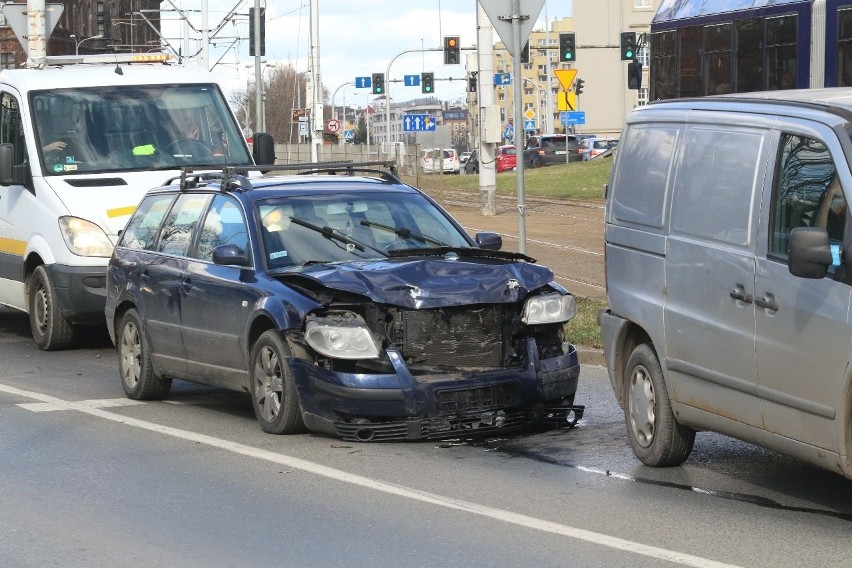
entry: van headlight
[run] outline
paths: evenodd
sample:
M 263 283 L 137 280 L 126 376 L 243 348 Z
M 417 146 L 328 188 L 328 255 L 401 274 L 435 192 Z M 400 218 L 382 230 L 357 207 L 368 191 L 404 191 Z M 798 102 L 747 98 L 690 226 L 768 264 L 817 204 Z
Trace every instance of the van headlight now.
M 564 295 L 556 293 L 542 295 L 529 297 L 525 303 L 522 315 L 522 322 L 527 325 L 558 323 L 566 322 L 573 318 L 576 314 L 576 304 L 573 295 Z
M 374 359 L 379 357 L 380 345 L 371 332 L 362 318 L 356 314 L 349 313 L 337 316 L 323 317 L 309 319 L 306 325 L 305 340 L 316 351 L 331 358 L 344 359 Z
M 97 225 L 89 221 L 75 217 L 65 216 L 59 218 L 60 231 L 69 250 L 76 255 L 90 257 L 110 257 L 113 250 L 113 244 L 103 230 Z

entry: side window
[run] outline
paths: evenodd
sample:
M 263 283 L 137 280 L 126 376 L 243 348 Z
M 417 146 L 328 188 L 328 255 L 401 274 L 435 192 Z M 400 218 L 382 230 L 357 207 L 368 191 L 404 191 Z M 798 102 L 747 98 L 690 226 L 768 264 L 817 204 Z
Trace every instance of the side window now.
M 27 157 L 26 146 L 23 134 L 23 126 L 18 101 L 15 97 L 8 93 L 3 93 L 0 97 L 0 143 L 12 143 L 15 149 L 14 164 L 20 164 L 25 162 Z
M 196 226 L 206 203 L 209 199 L 209 195 L 197 195 L 185 194 L 179 196 L 167 217 L 162 229 L 157 248 L 158 252 L 180 256 L 186 255 Z
M 832 243 L 837 246 L 843 240 L 846 216 L 846 203 L 831 155 L 826 146 L 817 140 L 785 133 L 781 139 L 781 149 L 775 176 L 771 216 L 770 255 L 786 258 L 790 231 L 797 227 L 821 227 L 827 229 Z
M 174 195 L 154 195 L 144 199 L 131 218 L 127 226 L 122 233 L 118 246 L 136 249 L 151 249 L 155 240 L 163 219 L 173 200 Z
M 213 249 L 220 245 L 229 244 L 235 245 L 243 251 L 247 250 L 248 242 L 246 224 L 240 206 L 231 198 L 225 195 L 217 195 L 213 200 L 212 204 L 205 218 L 199 237 L 195 258 L 206 261 L 212 261 Z

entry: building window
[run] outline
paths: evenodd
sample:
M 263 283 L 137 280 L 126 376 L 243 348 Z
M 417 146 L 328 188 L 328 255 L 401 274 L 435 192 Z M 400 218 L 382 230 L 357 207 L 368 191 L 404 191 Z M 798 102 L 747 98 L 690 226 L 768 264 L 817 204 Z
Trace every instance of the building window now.
M 642 45 L 637 51 L 637 60 L 642 64 L 643 68 L 647 68 L 649 64 L 650 60 L 650 51 L 647 45 Z
M 2 53 L 0 56 L 0 68 L 5 69 L 13 69 L 16 67 L 15 54 L 13 53 Z
M 652 7 L 652 0 L 634 0 L 634 8 L 639 9 L 651 9 Z
M 637 106 L 643 106 L 648 104 L 649 96 L 649 92 L 648 88 L 640 88 L 637 92 Z

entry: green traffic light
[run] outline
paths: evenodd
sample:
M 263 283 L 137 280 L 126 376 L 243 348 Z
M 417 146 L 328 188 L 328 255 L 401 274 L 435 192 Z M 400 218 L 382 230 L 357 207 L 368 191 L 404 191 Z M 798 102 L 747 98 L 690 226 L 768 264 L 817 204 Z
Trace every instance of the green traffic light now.
M 630 50 L 625 53 L 626 57 L 631 59 L 635 56 L 634 55 L 633 51 L 630 51 Z
M 564 56 L 564 59 L 566 60 L 570 60 L 574 57 L 573 56 L 571 52 L 566 52 Z

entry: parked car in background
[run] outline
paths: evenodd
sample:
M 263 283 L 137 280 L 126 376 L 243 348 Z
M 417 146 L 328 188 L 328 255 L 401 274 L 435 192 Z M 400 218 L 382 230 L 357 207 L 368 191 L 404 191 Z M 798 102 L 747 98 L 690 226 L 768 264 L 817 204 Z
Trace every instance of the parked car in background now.
M 462 152 L 459 156 L 459 158 L 460 164 L 462 168 L 466 164 L 472 153 L 473 152 L 467 151 L 466 152 Z
M 479 154 L 477 150 L 474 150 L 464 165 L 464 173 L 468 174 L 479 173 Z
M 220 174 L 184 172 L 178 183 L 150 190 L 136 209 L 114 250 L 107 273 L 106 322 L 118 352 L 120 381 L 131 399 L 161 399 L 168 396 L 173 378 L 248 392 L 260 427 L 268 433 L 287 434 L 311 430 L 355 441 L 413 440 L 512 430 L 535 426 L 572 426 L 583 412 L 573 405 L 580 369 L 576 348 L 564 339 L 564 324 L 576 314 L 574 297 L 554 280 L 553 272 L 522 253 L 500 251 L 503 239 L 495 233 L 478 233 L 474 239 L 430 197 L 399 180 L 390 161 L 383 170 L 373 162 L 338 165 L 263 166 L 266 176 L 252 179 L 225 169 Z M 294 169 L 313 175 L 271 175 Z
M 461 167 L 460 161 L 458 155 L 454 149 L 446 149 L 435 148 L 423 150 L 421 161 L 421 168 L 424 173 L 447 173 L 456 174 L 460 173 Z
M 531 168 L 535 168 L 547 165 L 560 164 L 582 160 L 582 155 L 579 151 L 579 140 L 575 135 L 555 134 L 551 135 L 537 135 L 530 137 L 524 150 L 523 157 L 525 164 Z
M 605 155 L 611 155 L 611 150 L 615 148 L 618 143 L 618 139 L 608 138 L 587 138 L 581 141 L 580 146 L 580 150 L 582 154 L 582 160 L 587 161 Z
M 514 145 L 502 145 L 497 148 L 495 162 L 496 172 L 500 173 L 508 171 L 514 171 L 516 168 L 516 149 Z

